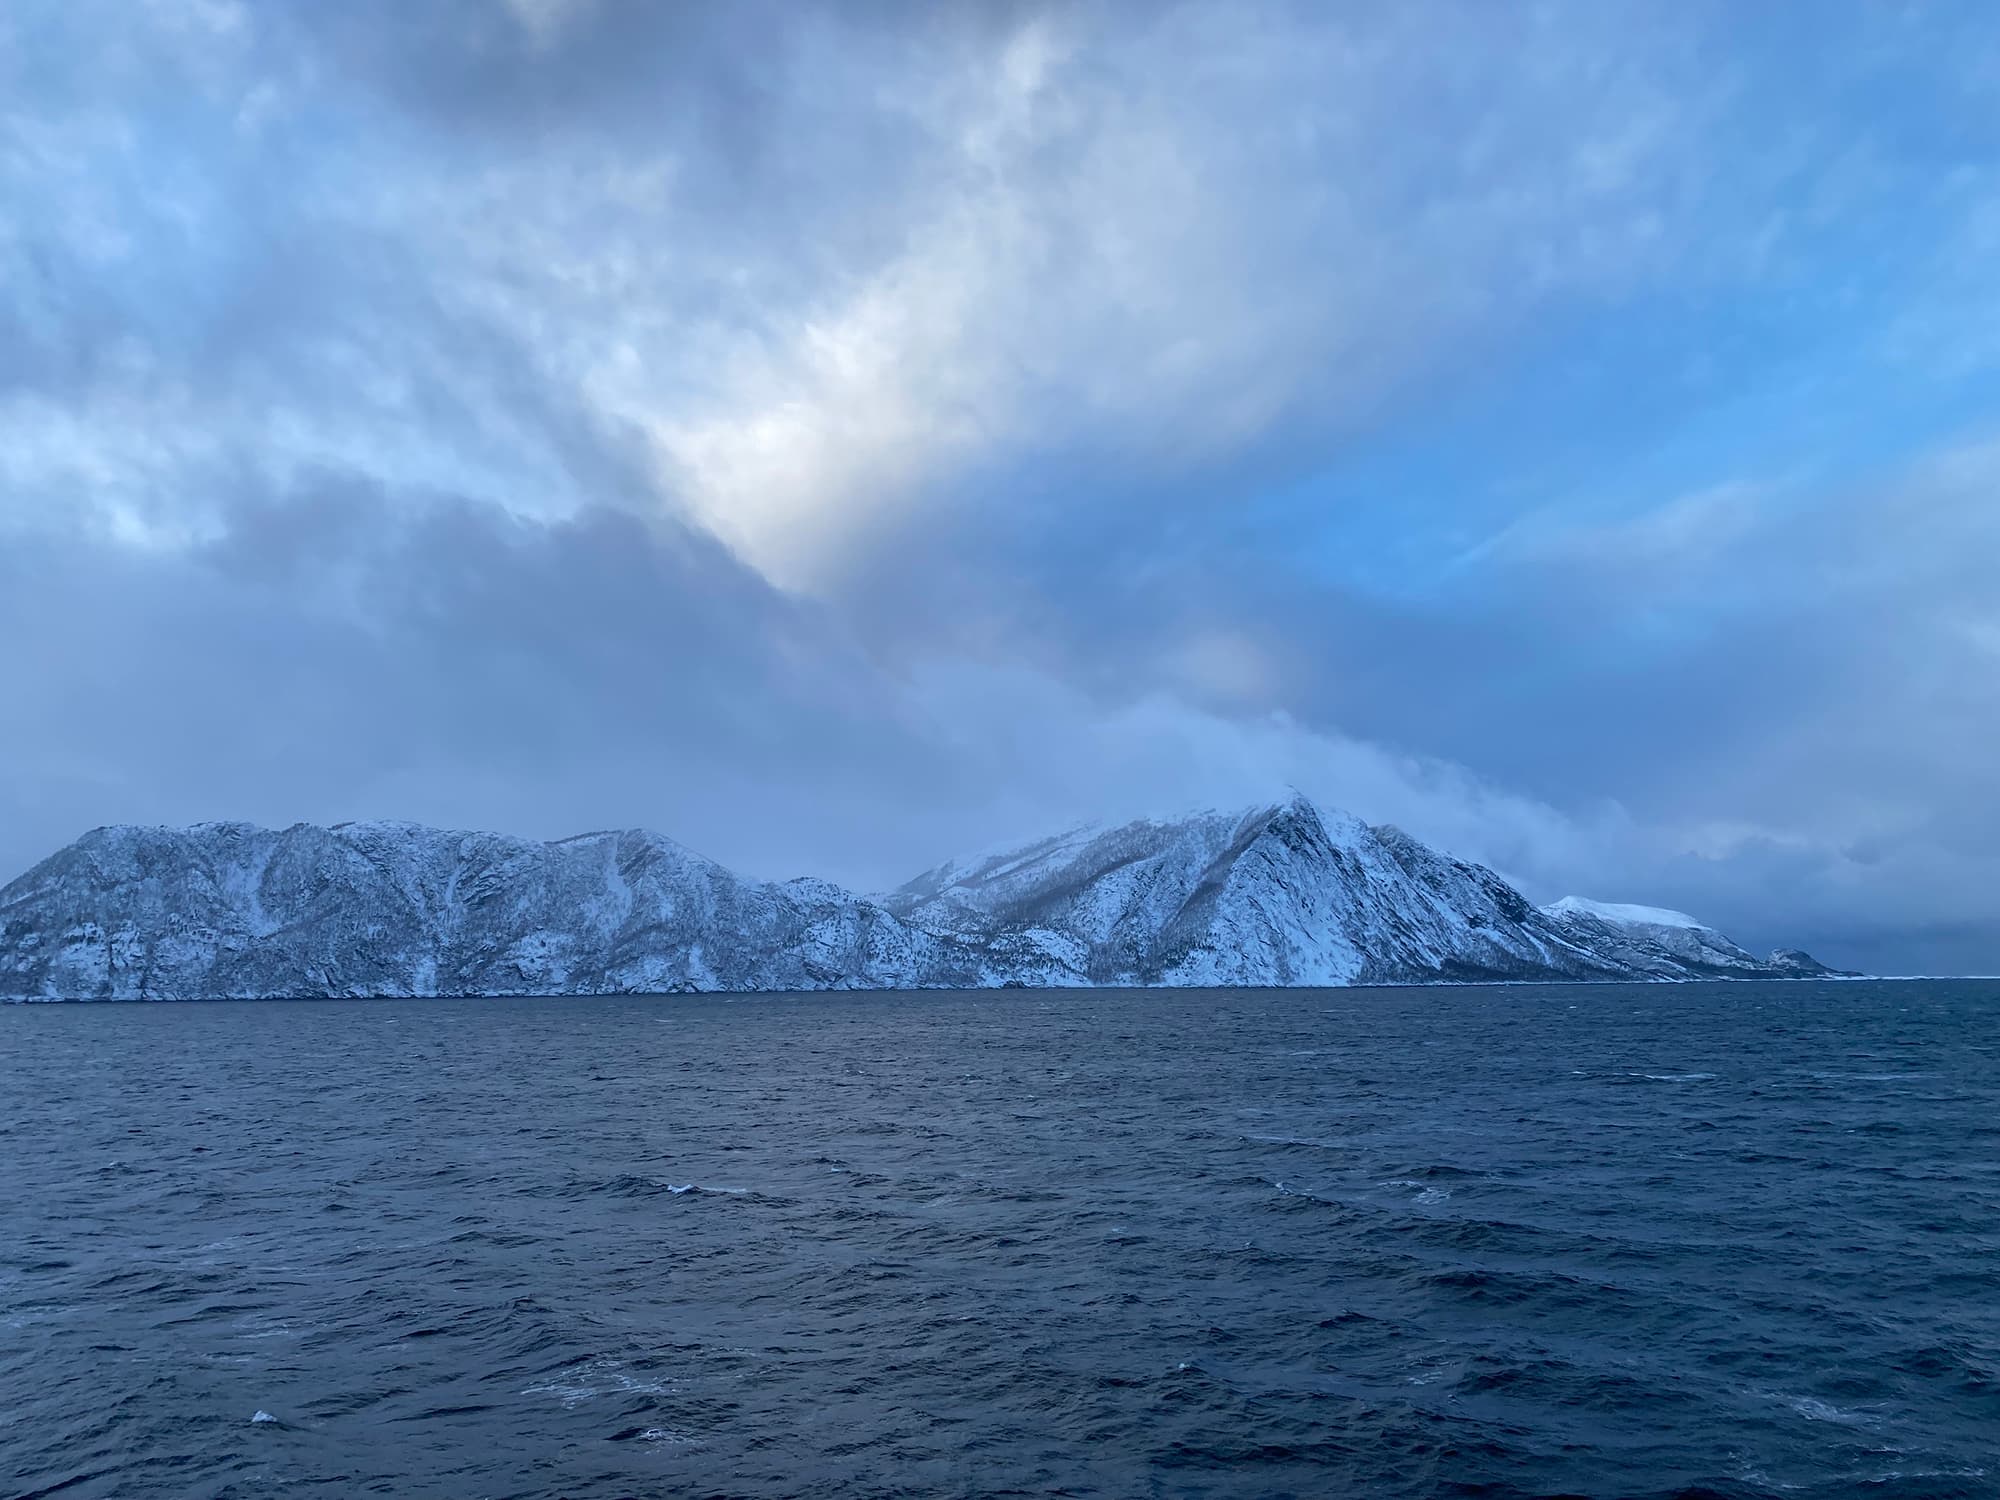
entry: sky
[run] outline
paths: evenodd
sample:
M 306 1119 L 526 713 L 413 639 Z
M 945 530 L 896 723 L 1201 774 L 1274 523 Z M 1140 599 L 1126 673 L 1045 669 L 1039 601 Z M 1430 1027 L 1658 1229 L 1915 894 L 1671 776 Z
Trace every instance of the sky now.
M 2000 22 L 1985 3 L 1375 3 L 650 5 L 630 0 L 15 0 L 0 24 L 0 881 L 100 823 L 395 818 L 540 836 L 650 826 L 747 873 L 887 888 L 941 859 L 1086 820 L 1253 802 L 1293 789 L 1492 865 L 1540 901 L 1571 893 L 1689 909 L 1757 948 L 1791 944 L 1870 972 L 2000 972 L 2000 56 Z

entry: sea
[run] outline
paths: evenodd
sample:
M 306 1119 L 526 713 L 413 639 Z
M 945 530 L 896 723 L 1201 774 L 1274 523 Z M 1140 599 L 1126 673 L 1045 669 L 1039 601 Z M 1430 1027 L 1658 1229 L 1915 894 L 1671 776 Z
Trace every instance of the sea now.
M 12 1497 L 1381 1496 L 2000 1497 L 2000 982 L 1927 982 L 48 1005 L 0 1007 L 0 1495 Z

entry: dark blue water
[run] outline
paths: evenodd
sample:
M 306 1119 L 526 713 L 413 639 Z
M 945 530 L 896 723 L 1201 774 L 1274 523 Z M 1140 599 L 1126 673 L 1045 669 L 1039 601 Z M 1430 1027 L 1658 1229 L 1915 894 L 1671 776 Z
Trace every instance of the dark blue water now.
M 2000 1496 L 2000 985 L 1960 982 L 1372 991 L 0 1007 L 0 1494 L 45 1496 L 1162 1495 Z

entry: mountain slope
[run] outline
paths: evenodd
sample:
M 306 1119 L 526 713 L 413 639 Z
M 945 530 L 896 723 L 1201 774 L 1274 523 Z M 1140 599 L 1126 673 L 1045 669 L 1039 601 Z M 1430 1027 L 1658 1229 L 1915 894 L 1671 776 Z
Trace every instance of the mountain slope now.
M 361 823 L 271 831 L 231 823 L 185 829 L 97 829 L 0 892 L 0 993 L 116 998 L 212 996 L 478 994 L 868 987 L 915 983 L 952 966 L 938 943 L 869 904 L 818 882 L 749 882 L 655 834 L 604 833 L 545 844 L 484 834 L 449 833 L 403 824 Z
M 882 899 L 884 907 L 931 933 L 1002 951 L 1072 952 L 1086 982 L 1105 984 L 1274 985 L 1435 982 L 1445 980 L 1692 978 L 1712 970 L 1682 958 L 1671 945 L 1604 924 L 1585 927 L 1535 907 L 1492 871 L 1440 854 L 1393 827 L 1372 828 L 1345 814 L 1324 814 L 1303 799 L 1244 813 L 1207 813 L 1165 822 L 1146 820 L 1111 829 L 1083 829 L 979 860 L 941 866 Z M 1745 974 L 1776 972 L 1751 960 Z
M 1572 900 L 1539 910 L 1491 871 L 1442 855 L 1393 828 L 1374 828 L 1299 800 L 1264 808 L 1069 832 L 998 855 L 941 866 L 885 897 L 868 899 L 819 880 L 750 881 L 653 833 L 610 831 L 549 843 L 383 822 L 268 830 L 244 824 L 97 829 L 0 890 L 0 998 L 150 998 L 640 992 L 1021 985 L 1322 985 L 1453 980 L 1780 977 L 1826 972 L 1801 953 L 1759 961 L 1690 917 Z
M 1780 949 L 1761 961 L 1717 930 L 1684 913 L 1661 908 L 1597 902 L 1575 897 L 1566 897 L 1541 909 L 1571 937 L 1628 965 L 1668 977 L 1761 977 L 1777 973 L 1787 977 L 1854 976 L 1826 967 L 1799 950 Z

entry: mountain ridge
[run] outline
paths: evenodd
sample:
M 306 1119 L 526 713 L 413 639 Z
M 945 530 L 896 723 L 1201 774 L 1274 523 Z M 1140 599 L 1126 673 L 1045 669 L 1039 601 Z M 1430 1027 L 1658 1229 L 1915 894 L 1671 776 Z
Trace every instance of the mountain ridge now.
M 1493 871 L 1440 852 L 1402 832 L 1295 798 L 1258 807 L 1083 827 L 932 868 L 891 892 L 869 897 L 809 876 L 780 882 L 746 878 L 658 833 L 605 829 L 547 842 L 383 820 L 269 829 L 242 822 L 96 828 L 0 889 L 0 999 L 140 999 L 624 993 L 1060 986 L 1332 985 L 1469 981 L 1800 977 L 1833 973 L 1791 949 L 1761 960 L 1684 914 L 1574 900 L 1536 907 Z

